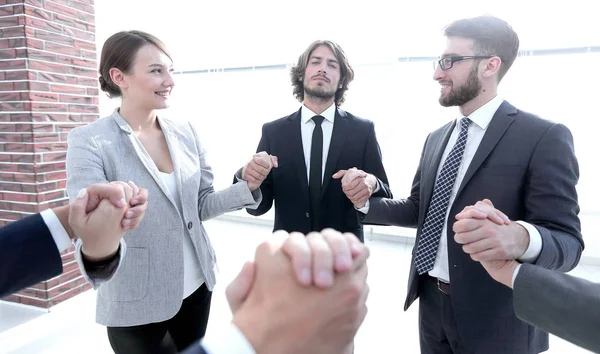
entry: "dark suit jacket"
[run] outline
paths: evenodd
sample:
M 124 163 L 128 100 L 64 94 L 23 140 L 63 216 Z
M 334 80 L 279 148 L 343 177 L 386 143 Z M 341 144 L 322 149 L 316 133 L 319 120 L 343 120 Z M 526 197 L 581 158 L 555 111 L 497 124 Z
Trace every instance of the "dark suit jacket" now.
M 343 192 L 340 179 L 333 179 L 331 176 L 341 169 L 358 168 L 377 177 L 380 189 L 375 196 L 392 198 L 387 178 L 382 162 L 381 153 L 375 134 L 374 125 L 371 121 L 357 117 L 338 108 L 336 112 L 331 141 L 324 173 L 320 211 L 320 215 L 310 215 L 308 182 L 301 135 L 301 110 L 280 119 L 264 124 L 262 128 L 262 135 L 257 151 L 264 151 L 278 157 L 278 168 L 274 168 L 261 185 L 262 201 L 257 209 L 246 209 L 249 214 L 256 216 L 266 213 L 275 201 L 275 215 L 274 230 L 297 231 L 305 234 L 311 231 L 311 218 L 318 218 L 319 229 L 332 228 L 341 232 L 352 232 L 363 242 L 363 228 L 359 220 L 358 214 L 353 205 Z
M 0 297 L 9 295 L 24 288 L 62 273 L 62 261 L 54 240 L 43 219 L 38 213 L 11 223 L 0 229 Z
M 527 264 L 522 264 L 514 284 L 514 306 L 516 314 L 520 319 L 593 352 L 600 353 L 600 285 L 589 281 Z
M 503 102 L 492 119 L 462 182 L 450 211 L 447 227 L 448 252 L 453 304 L 459 333 L 464 342 L 477 353 L 537 353 L 548 348 L 548 335 L 518 319 L 514 314 L 511 290 L 492 280 L 480 264 L 472 260 L 453 239 L 452 227 L 456 215 L 465 207 L 485 198 L 489 199 L 512 220 L 522 220 L 534 225 L 542 236 L 543 247 L 535 265 L 565 272 L 574 268 L 578 263 L 584 246 L 581 234 L 576 188 L 579 172 L 571 133 L 565 126 L 549 122 L 531 114 L 518 110 L 507 102 Z M 417 244 L 432 195 L 438 167 L 455 123 L 452 121 L 429 135 L 426 140 L 410 197 L 402 200 L 371 198 L 369 211 L 364 221 L 417 228 Z M 420 279 L 415 268 L 413 251 L 405 310 L 417 299 Z

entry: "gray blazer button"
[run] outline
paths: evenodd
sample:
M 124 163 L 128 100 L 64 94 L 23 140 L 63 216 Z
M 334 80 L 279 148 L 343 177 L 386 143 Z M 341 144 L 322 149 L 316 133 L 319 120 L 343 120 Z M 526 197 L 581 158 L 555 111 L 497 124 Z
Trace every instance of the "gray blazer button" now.
M 306 218 L 309 218 L 310 216 L 310 214 L 308 212 L 305 214 Z
M 190 220 L 190 223 L 189 221 L 187 225 L 188 229 L 190 229 L 191 230 L 193 226 L 193 224 Z

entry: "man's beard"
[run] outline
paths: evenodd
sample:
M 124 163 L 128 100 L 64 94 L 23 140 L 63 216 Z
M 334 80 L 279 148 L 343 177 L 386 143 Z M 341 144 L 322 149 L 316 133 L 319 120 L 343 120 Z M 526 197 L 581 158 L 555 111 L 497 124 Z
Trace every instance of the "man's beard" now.
M 304 86 L 305 95 L 306 94 L 312 97 L 317 98 L 324 100 L 328 100 L 334 97 L 336 92 L 334 91 L 328 91 L 324 88 L 319 86 L 313 87 Z
M 461 106 L 472 100 L 478 96 L 482 86 L 480 81 L 477 75 L 477 66 L 474 66 L 469 74 L 466 82 L 461 86 L 456 88 L 452 86 L 450 91 L 447 96 L 442 96 L 439 98 L 439 102 L 442 106 L 446 107 L 455 106 Z

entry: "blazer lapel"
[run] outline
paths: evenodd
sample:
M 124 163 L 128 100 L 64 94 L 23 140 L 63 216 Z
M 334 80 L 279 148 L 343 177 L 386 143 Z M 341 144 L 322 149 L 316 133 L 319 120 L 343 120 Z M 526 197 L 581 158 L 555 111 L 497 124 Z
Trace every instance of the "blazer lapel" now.
M 307 169 L 305 163 L 305 159 L 302 141 L 301 130 L 301 109 L 291 116 L 288 119 L 289 128 L 285 130 L 290 132 L 288 149 L 289 148 L 290 157 L 293 163 L 292 163 L 296 171 L 295 175 L 299 178 L 301 189 L 301 193 L 304 197 L 306 203 L 309 203 L 309 197 L 307 173 Z
M 340 156 L 346 138 L 349 123 L 348 121 L 346 112 L 338 108 L 336 110 L 333 130 L 324 173 L 322 189 L 321 190 L 321 196 L 323 196 L 332 177 L 335 172 L 334 169 Z
M 457 197 L 458 197 L 466 185 L 497 144 L 514 120 L 513 115 L 517 113 L 516 108 L 505 101 L 503 102 L 494 115 L 474 156 L 461 183 L 461 185 L 457 193 Z
M 164 135 L 166 141 L 168 146 L 170 155 L 172 160 L 173 166 L 177 187 L 177 192 L 179 199 L 181 202 L 181 208 L 184 204 L 183 193 L 182 175 L 181 164 L 179 160 L 179 155 L 176 151 L 184 151 L 184 149 L 179 147 L 180 142 L 176 135 L 173 131 L 170 125 L 165 121 L 159 117 L 157 117 Z M 177 206 L 170 193 L 166 196 L 168 196 L 171 202 L 177 207 Z
M 165 195 L 174 205 L 176 205 L 167 187 L 159 175 L 158 170 L 154 162 L 138 138 L 136 137 L 128 123 L 123 119 L 117 111 L 114 112 L 113 117 L 120 128 L 127 136 L 131 143 L 138 157 L 148 172 L 152 177 Z
M 428 206 L 432 196 L 436 179 L 437 179 L 437 172 L 444 152 L 456 123 L 456 121 L 452 121 L 442 128 L 439 134 L 439 137 L 436 142 L 432 142 L 433 146 L 431 152 L 425 152 L 423 164 L 427 166 L 427 170 L 420 171 L 423 177 L 423 184 L 422 189 L 423 193 L 423 204 Z M 423 218 L 428 208 L 421 208 Z

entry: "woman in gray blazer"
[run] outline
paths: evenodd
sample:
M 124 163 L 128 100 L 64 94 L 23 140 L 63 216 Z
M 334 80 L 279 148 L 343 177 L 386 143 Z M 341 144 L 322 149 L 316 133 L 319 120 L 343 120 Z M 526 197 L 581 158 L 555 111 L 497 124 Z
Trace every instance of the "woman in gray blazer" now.
M 201 222 L 224 213 L 245 208 L 256 208 L 261 200 L 260 189 L 243 181 L 220 191 L 214 191 L 212 171 L 206 160 L 206 154 L 192 125 L 173 121 L 158 115 L 157 111 L 168 107 L 168 100 L 174 85 L 171 58 L 163 43 L 152 35 L 139 31 L 118 32 L 107 40 L 102 49 L 99 72 L 101 89 L 113 97 L 122 97 L 122 104 L 112 115 L 71 131 L 68 137 L 67 168 L 67 188 L 70 198 L 74 199 L 81 188 L 96 183 L 130 180 L 149 190 L 148 206 L 144 221 L 134 230 L 128 231 L 118 254 L 110 259 L 90 260 L 82 256 L 81 243 L 77 243 L 76 257 L 83 275 L 97 290 L 96 322 L 108 327 L 109 342 L 116 353 L 170 353 L 183 349 L 204 336 L 209 315 L 211 292 L 215 284 L 215 253 Z

